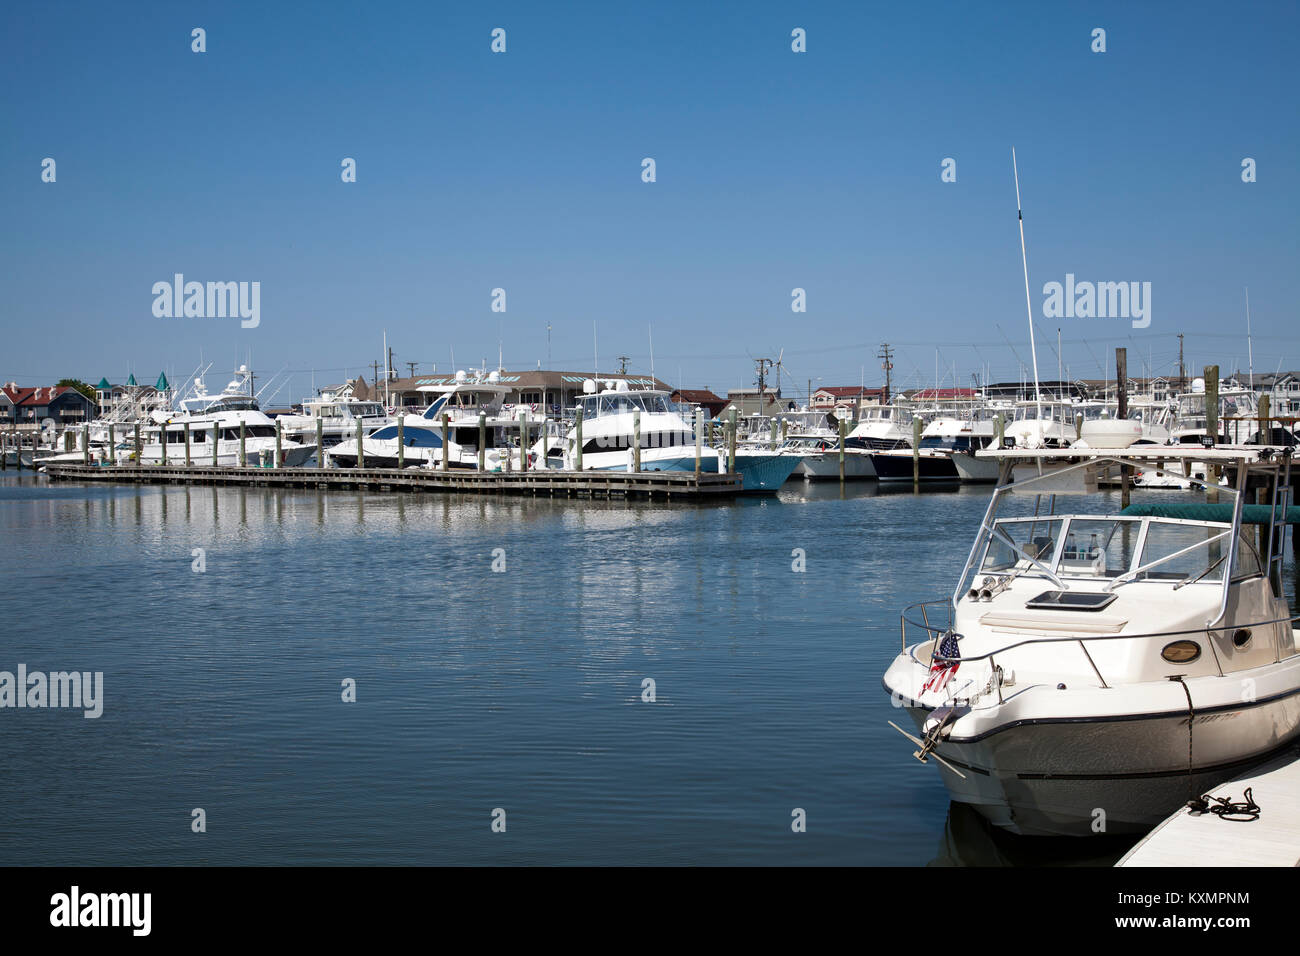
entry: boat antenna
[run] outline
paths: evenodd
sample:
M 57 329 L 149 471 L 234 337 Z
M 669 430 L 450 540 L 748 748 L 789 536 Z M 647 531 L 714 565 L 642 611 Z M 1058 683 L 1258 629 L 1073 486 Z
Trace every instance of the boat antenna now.
M 593 319 L 593 346 L 594 370 L 593 375 L 597 380 L 599 377 L 598 349 L 597 344 L 597 330 L 596 321 Z
M 1036 358 L 1036 346 L 1034 334 L 1034 327 L 1028 274 L 1023 225 L 1023 218 L 1018 181 L 1018 167 L 1016 161 L 1014 146 L 1012 152 L 1019 228 L 1022 251 L 1022 264 L 1024 272 L 1027 312 L 1028 316 L 1035 390 L 1036 412 L 1040 423 L 1042 418 L 1041 399 Z
M 1245 287 L 1248 348 L 1248 363 L 1250 379 L 1250 387 L 1253 391 L 1255 387 L 1253 372 L 1253 347 L 1251 337 L 1251 331 L 1248 287 Z
M 653 346 L 653 332 L 652 323 L 648 323 L 650 358 L 650 368 L 652 381 L 655 376 L 655 370 Z

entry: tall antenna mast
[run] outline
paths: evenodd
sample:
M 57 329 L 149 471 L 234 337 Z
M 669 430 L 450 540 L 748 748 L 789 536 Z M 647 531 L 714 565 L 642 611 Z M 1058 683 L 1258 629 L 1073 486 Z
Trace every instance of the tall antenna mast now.
M 654 379 L 655 373 L 653 346 L 653 335 L 652 324 L 648 323 L 650 355 L 650 362 L 651 378 Z
M 1253 347 L 1251 339 L 1251 332 L 1249 302 L 1249 294 L 1248 287 L 1245 288 L 1246 304 L 1247 336 L 1248 336 L 1248 361 L 1250 380 L 1250 387 L 1253 392 L 1255 386 L 1253 374 Z
M 1033 367 L 1035 391 L 1036 411 L 1038 419 L 1042 420 L 1041 398 L 1036 360 L 1036 350 L 1031 299 L 1027 267 L 1027 257 L 1024 238 L 1023 219 L 1018 182 L 1018 167 L 1016 161 L 1015 151 L 1013 146 L 1013 172 L 1015 179 L 1015 183 L 1020 239 L 1022 248 L 1022 260 L 1031 346 L 1031 356 Z

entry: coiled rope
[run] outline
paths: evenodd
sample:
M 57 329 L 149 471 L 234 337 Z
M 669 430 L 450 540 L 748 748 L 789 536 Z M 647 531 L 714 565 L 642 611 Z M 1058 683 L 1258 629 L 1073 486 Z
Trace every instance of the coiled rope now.
M 1197 795 L 1194 787 L 1193 776 L 1193 735 L 1194 709 L 1190 691 L 1181 675 L 1169 678 L 1181 685 L 1186 696 L 1188 707 L 1188 785 L 1189 799 L 1185 807 L 1193 814 L 1211 813 L 1223 820 L 1235 822 L 1252 822 L 1260 818 L 1261 809 L 1253 799 L 1252 788 L 1246 787 L 1243 796 L 1243 801 L 1237 802 L 1225 797 L 1217 797 L 1206 794 Z

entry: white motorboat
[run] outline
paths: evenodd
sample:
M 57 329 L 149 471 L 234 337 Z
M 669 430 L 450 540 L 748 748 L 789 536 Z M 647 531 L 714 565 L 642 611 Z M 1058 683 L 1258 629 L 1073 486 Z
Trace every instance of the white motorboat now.
M 828 435 L 800 435 L 790 437 L 776 449 L 779 454 L 796 456 L 799 460 L 793 474 L 808 480 L 838 480 L 840 473 L 840 460 L 838 436 Z M 844 455 L 844 478 L 849 479 L 863 479 L 876 477 L 871 454 L 862 448 L 850 447 L 846 444 Z
M 590 470 L 633 470 L 635 448 L 639 447 L 641 471 L 694 471 L 698 453 L 702 472 L 727 472 L 729 450 L 711 447 L 699 440 L 695 431 L 670 405 L 668 392 L 654 389 L 630 389 L 625 380 L 606 382 L 602 391 L 594 380 L 587 380 L 581 400 L 582 440 L 580 461 L 576 426 L 564 439 L 564 468 Z M 799 458 L 768 449 L 736 447 L 734 469 L 743 479 L 742 491 L 751 494 L 774 494 L 799 465 Z
M 964 456 L 985 447 L 994 440 L 994 422 L 983 417 L 961 418 L 941 416 L 931 420 L 925 427 L 915 456 L 910 448 L 875 452 L 870 458 L 879 479 L 883 482 L 911 482 L 915 474 L 919 481 L 934 482 L 956 482 L 962 479 L 956 463 L 959 455 Z
M 328 449 L 342 442 L 355 439 L 359 426 L 364 436 L 390 423 L 391 419 L 381 403 L 349 397 L 333 397 L 303 401 L 301 414 L 281 415 L 276 420 L 281 424 L 284 434 L 297 441 L 305 443 L 315 443 L 319 434 L 322 447 Z
M 862 409 L 861 417 L 846 437 L 846 447 L 860 448 L 871 452 L 912 448 L 911 414 L 895 404 L 879 406 L 867 406 Z
M 141 429 L 141 448 L 136 452 L 134 434 L 117 433 L 113 456 L 118 463 L 181 464 L 188 458 L 192 464 L 228 466 L 274 463 L 278 452 L 280 467 L 297 467 L 306 463 L 316 451 L 315 443 L 303 443 L 278 433 L 274 421 L 262 412 L 251 388 L 251 371 L 241 365 L 234 378 L 221 393 L 214 395 L 207 392 L 201 379 L 196 380 L 192 392 L 178 402 L 179 410 L 158 410 L 152 413 L 153 422 Z
M 423 412 L 399 414 L 397 419 L 362 437 L 359 450 L 362 463 L 370 467 L 440 467 L 443 457 L 443 418 L 447 421 L 446 459 L 449 469 L 475 469 L 479 467 L 480 431 L 482 435 L 483 469 L 490 470 L 521 467 L 520 451 L 516 445 L 522 422 L 520 417 L 503 410 L 503 399 L 512 389 L 500 383 L 499 371 L 476 370 L 473 374 L 458 370 L 453 384 L 420 387 L 433 400 Z M 336 467 L 356 467 L 358 460 L 358 446 L 354 436 L 326 450 L 327 460 Z M 539 425 L 546 426 L 540 418 L 531 425 Z
M 884 674 L 884 688 L 913 720 L 915 732 L 894 726 L 912 739 L 918 759 L 935 761 L 954 801 L 969 804 L 996 825 L 1022 834 L 1063 835 L 1134 832 L 1152 827 L 1184 802 L 1300 736 L 1300 638 L 1280 587 L 1285 523 L 1300 516 L 1289 504 L 1290 457 L 1267 448 L 1136 445 L 1116 450 L 987 450 L 979 454 L 1000 462 L 1000 479 L 951 597 L 904 611 L 903 649 Z M 1072 495 L 1094 495 L 1099 477 L 1120 467 L 1167 469 L 1193 457 L 1228 471 L 1232 488 L 1208 488 L 1205 503 L 1133 505 L 1118 514 L 1099 509 L 1057 510 Z M 1006 481 L 1016 464 L 1035 466 L 1041 473 Z M 1262 490 L 1269 504 L 1247 504 Z M 1030 495 L 1018 509 L 1009 496 Z

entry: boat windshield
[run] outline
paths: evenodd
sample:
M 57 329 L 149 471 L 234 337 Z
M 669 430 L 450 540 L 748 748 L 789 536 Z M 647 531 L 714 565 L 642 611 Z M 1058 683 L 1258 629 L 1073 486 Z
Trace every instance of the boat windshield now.
M 669 408 L 666 396 L 657 393 L 635 392 L 607 392 L 597 395 L 590 395 L 582 397 L 582 409 L 585 418 L 628 413 L 639 410 L 648 413 L 668 413 Z
M 995 523 L 981 567 L 982 571 L 1003 572 L 1034 567 L 1034 560 L 1045 566 L 1050 567 L 1063 523 L 1061 518 L 1032 518 L 1028 519 L 1001 519 Z
M 1074 517 L 1066 518 L 1000 519 L 990 533 L 981 572 L 1051 572 L 1062 578 L 1102 578 L 1116 580 L 1223 583 L 1228 547 L 1227 524 L 1134 517 Z M 1258 555 L 1245 532 L 1239 537 L 1232 577 L 1238 578 L 1261 573 Z

